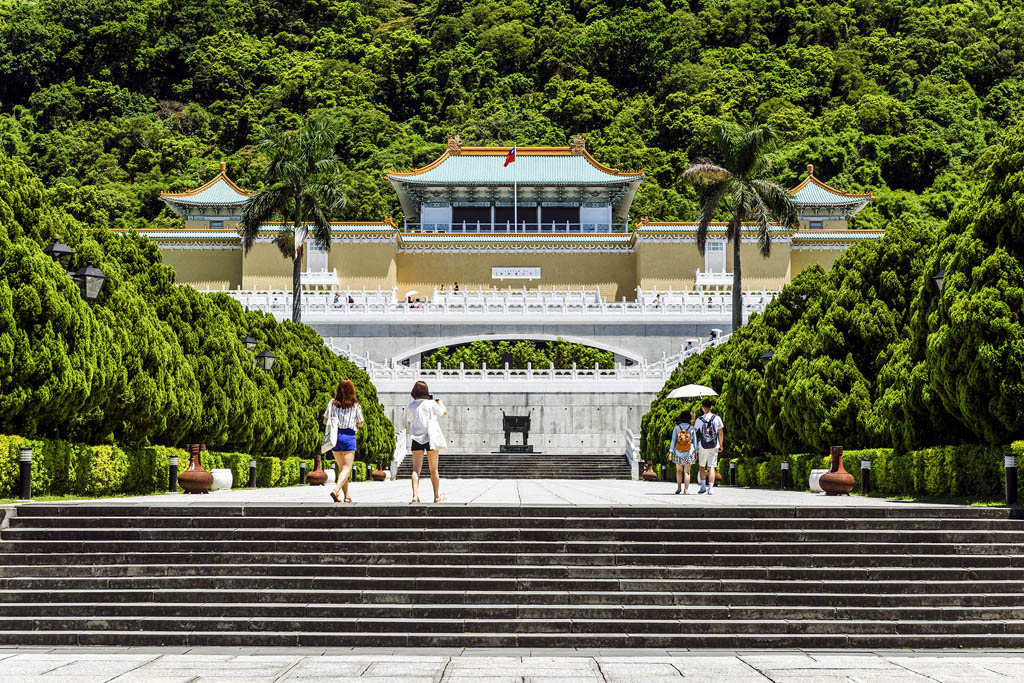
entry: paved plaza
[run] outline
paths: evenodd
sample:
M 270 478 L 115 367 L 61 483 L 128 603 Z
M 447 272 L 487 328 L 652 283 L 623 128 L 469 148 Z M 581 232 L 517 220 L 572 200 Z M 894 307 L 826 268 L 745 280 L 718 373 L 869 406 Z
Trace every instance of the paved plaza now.
M 605 505 L 648 506 L 652 505 L 729 506 L 743 505 L 758 506 L 836 505 L 841 506 L 886 506 L 907 505 L 911 503 L 859 496 L 830 496 L 805 492 L 734 488 L 726 486 L 714 487 L 712 496 L 696 494 L 699 486 L 692 484 L 689 495 L 674 495 L 676 483 L 617 480 L 546 480 L 442 479 L 441 486 L 445 504 L 472 505 Z M 111 499 L 120 502 L 145 502 L 155 504 L 180 503 L 333 503 L 328 496 L 331 489 L 328 485 L 323 487 L 301 486 L 260 489 L 239 489 L 216 491 L 203 495 L 172 494 Z M 408 504 L 412 495 L 409 480 L 380 482 L 369 481 L 350 484 L 350 493 L 355 505 Z M 433 499 L 429 478 L 422 478 L 420 485 L 420 499 L 427 504 Z
M 1024 680 L 1024 652 L 993 651 L 989 652 L 899 651 L 858 652 L 842 651 L 686 651 L 446 650 L 398 650 L 209 648 L 0 648 L 0 683 L 191 683 L 200 682 L 263 683 L 325 681 L 340 683 L 648 683 L 690 680 L 727 681 L 731 683 L 880 683 L 889 681 L 931 683 L 1009 683 Z

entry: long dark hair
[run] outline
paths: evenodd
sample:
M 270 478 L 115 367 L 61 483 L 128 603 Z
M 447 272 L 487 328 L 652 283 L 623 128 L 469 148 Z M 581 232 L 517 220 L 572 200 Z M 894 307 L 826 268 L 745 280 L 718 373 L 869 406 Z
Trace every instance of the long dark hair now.
M 343 409 L 349 409 L 359 403 L 355 391 L 354 385 L 350 379 L 341 379 L 338 385 L 336 391 L 333 401 L 335 405 Z

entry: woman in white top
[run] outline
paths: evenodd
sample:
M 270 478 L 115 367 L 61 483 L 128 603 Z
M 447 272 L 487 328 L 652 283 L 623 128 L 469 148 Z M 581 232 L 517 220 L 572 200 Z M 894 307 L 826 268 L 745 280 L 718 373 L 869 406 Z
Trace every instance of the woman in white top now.
M 448 413 L 441 401 L 432 397 L 425 382 L 417 381 L 412 390 L 413 401 L 407 406 L 407 420 L 412 441 L 413 466 L 411 476 L 413 494 L 412 503 L 420 502 L 418 494 L 420 474 L 424 453 L 427 454 L 431 480 L 434 492 L 434 503 L 440 502 L 442 498 L 439 489 L 438 458 L 437 444 L 431 445 L 429 435 L 430 424 Z
M 330 495 L 335 502 L 340 502 L 338 495 L 340 490 L 344 490 L 344 502 L 351 503 L 348 491 L 349 478 L 353 465 L 355 452 L 357 448 L 356 437 L 356 429 L 362 427 L 364 423 L 363 413 L 352 382 L 348 379 L 342 379 L 337 387 L 335 396 L 329 402 L 323 416 L 324 425 L 332 415 L 337 421 L 338 433 L 336 444 L 332 451 L 338 466 L 338 480 L 334 489 Z

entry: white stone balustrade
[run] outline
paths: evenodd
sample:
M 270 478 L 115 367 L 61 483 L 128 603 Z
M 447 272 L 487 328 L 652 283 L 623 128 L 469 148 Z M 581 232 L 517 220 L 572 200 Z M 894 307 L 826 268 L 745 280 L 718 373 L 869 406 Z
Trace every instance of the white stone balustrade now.
M 339 290 L 334 292 L 305 291 L 302 298 L 303 319 L 307 322 L 351 322 L 374 321 L 435 322 L 480 321 L 563 322 L 569 320 L 612 320 L 624 322 L 654 320 L 726 321 L 732 316 L 732 299 L 730 294 L 689 291 L 660 293 L 639 291 L 636 301 L 610 301 L 599 297 L 596 291 L 532 291 L 525 295 L 516 290 L 469 291 L 438 293 L 434 299 L 422 302 L 396 301 L 395 291 Z M 292 298 L 291 290 L 258 291 L 237 289 L 220 291 L 238 300 L 245 308 L 266 312 L 283 319 L 290 315 Z M 744 292 L 744 316 L 762 311 L 779 292 L 762 290 Z

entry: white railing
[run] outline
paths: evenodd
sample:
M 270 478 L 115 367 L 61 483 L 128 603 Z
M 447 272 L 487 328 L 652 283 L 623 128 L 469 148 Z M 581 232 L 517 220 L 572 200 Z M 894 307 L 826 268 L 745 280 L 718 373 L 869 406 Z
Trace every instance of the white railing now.
M 640 439 L 630 430 L 626 428 L 626 449 L 625 454 L 630 467 L 630 478 L 633 480 L 639 480 Z
M 300 274 L 300 282 L 303 289 L 310 287 L 328 287 L 335 290 L 339 284 L 337 269 L 333 269 L 329 271 L 305 271 Z
M 395 434 L 395 447 L 392 460 L 389 469 L 392 481 L 396 479 L 399 467 L 404 459 L 406 454 L 406 448 L 407 434 L 405 430 L 401 430 Z
M 573 233 L 628 233 L 628 222 L 615 223 L 611 222 L 591 222 L 541 221 L 539 224 L 535 216 L 530 219 L 522 219 L 515 222 L 508 220 L 491 222 L 490 220 L 437 222 L 427 223 L 413 223 L 407 222 L 403 224 L 403 232 L 408 233 Z
M 339 290 L 334 292 L 306 291 L 302 298 L 302 312 L 305 322 L 352 322 L 396 320 L 452 323 L 454 316 L 476 321 L 490 318 L 504 322 L 511 320 L 562 322 L 570 318 L 592 320 L 596 318 L 626 321 L 647 319 L 725 321 L 732 313 L 731 295 L 689 292 L 663 297 L 645 295 L 638 301 L 609 301 L 596 297 L 590 300 L 589 293 L 578 294 L 560 293 L 551 295 L 524 297 L 517 294 L 440 294 L 437 301 L 405 302 L 396 301 L 392 292 Z M 291 290 L 252 291 L 242 290 L 221 290 L 248 308 L 286 317 L 291 311 Z M 752 291 L 744 294 L 744 316 L 762 312 L 778 292 Z
M 697 268 L 695 276 L 695 284 L 699 287 L 713 286 L 720 287 L 731 287 L 734 281 L 734 274 L 723 272 L 703 272 Z

